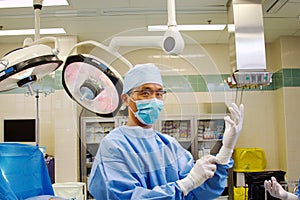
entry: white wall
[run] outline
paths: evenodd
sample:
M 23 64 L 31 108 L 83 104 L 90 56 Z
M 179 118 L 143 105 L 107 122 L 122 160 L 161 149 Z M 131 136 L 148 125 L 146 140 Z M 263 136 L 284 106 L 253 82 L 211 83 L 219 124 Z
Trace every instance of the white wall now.
M 297 158 L 298 135 L 297 119 L 299 119 L 298 103 L 300 95 L 299 87 L 294 88 L 282 88 L 278 90 L 268 91 L 245 91 L 243 94 L 243 102 L 245 106 L 245 118 L 243 130 L 236 147 L 260 147 L 264 149 L 267 157 L 267 169 L 278 169 L 287 170 L 290 180 L 297 180 L 300 173 L 300 162 Z M 40 101 L 41 141 L 41 146 L 46 146 L 48 153 L 54 155 L 56 160 L 56 182 L 77 181 L 79 177 L 78 170 L 79 165 L 78 150 L 78 140 L 79 136 L 78 121 L 78 106 L 69 97 L 64 90 L 58 90 L 46 97 L 41 96 Z M 164 71 L 163 75 L 175 74 L 186 75 L 194 75 L 198 73 L 207 75 L 212 74 L 229 74 L 229 56 L 227 45 L 213 45 L 195 46 L 187 46 L 187 54 L 198 54 L 205 57 L 190 58 L 186 61 L 179 58 L 163 57 L 163 53 L 159 50 L 155 49 L 134 50 L 126 53 L 126 58 L 134 64 L 139 63 L 151 62 L 160 63 L 162 68 L 166 69 L 170 69 L 174 68 L 181 69 L 180 71 Z M 184 114 L 202 112 L 206 112 L 204 104 L 209 103 L 229 103 L 235 100 L 235 91 L 225 91 L 221 92 L 199 92 L 192 94 L 178 94 L 166 100 L 166 112 L 175 114 L 179 112 Z M 285 45 L 276 43 L 267 45 L 267 59 L 268 69 L 274 72 L 285 67 L 290 68 L 300 68 L 298 60 L 294 58 L 299 58 L 299 38 L 294 39 L 286 39 L 282 41 Z M 0 93 L 0 101 L 2 106 L 0 109 L 0 120 L 11 117 L 35 117 L 35 97 L 27 97 L 22 94 L 4 94 Z M 10 46 L 14 48 L 18 45 L 4 45 L 1 54 L 8 51 Z M 68 49 L 77 41 L 72 38 L 70 42 L 66 45 Z M 123 75 L 129 68 L 116 69 Z M 278 54 L 284 56 L 293 54 L 293 57 L 278 58 Z M 180 107 L 177 111 L 174 106 Z M 182 105 L 176 105 L 178 101 Z M 159 55 L 154 58 L 153 55 Z

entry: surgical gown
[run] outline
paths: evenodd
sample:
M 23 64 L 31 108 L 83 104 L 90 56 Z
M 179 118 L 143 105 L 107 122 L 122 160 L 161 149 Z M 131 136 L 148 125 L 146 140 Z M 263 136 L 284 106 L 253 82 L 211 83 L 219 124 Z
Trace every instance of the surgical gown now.
M 221 195 L 227 183 L 227 169 L 231 168 L 233 164 L 232 159 L 228 165 L 217 165 L 217 170 L 213 178 L 207 180 L 204 184 L 193 190 L 186 197 L 176 182 L 176 181 L 186 177 L 194 165 L 192 155 L 186 150 L 173 138 L 165 134 L 160 133 L 152 129 L 147 129 L 137 126 L 121 126 L 112 131 L 102 140 L 93 164 L 91 172 L 88 181 L 89 192 L 98 200 L 109 199 L 131 199 L 135 200 L 148 199 L 171 199 L 175 200 L 184 199 L 197 199 L 206 200 L 213 199 Z

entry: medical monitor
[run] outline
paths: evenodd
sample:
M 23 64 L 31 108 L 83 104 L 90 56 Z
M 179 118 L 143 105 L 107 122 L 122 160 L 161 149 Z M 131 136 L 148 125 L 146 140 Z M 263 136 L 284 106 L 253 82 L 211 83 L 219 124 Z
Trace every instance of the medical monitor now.
M 3 127 L 4 127 L 3 133 L 4 135 L 4 142 L 35 142 L 36 140 L 36 123 L 35 119 L 4 119 Z

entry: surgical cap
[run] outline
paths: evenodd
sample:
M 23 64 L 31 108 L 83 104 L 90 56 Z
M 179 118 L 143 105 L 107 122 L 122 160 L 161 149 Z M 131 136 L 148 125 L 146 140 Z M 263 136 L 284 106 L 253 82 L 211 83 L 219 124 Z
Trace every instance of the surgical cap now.
M 144 84 L 151 83 L 155 83 L 160 85 L 163 86 L 162 78 L 159 70 L 154 64 L 150 63 L 145 63 L 147 64 L 140 64 L 136 65 L 128 71 L 125 75 L 123 89 L 123 94 L 127 94 L 130 90 L 140 86 Z

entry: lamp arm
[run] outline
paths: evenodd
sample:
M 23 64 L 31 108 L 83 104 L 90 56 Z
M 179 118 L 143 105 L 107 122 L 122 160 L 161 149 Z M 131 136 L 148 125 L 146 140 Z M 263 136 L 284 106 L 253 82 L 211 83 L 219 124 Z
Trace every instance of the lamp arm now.
M 76 44 L 76 45 L 73 46 L 68 55 L 71 55 L 74 50 L 81 46 L 88 45 L 92 45 L 104 50 L 107 51 L 107 52 L 112 54 L 119 59 L 124 63 L 130 68 L 132 68 L 133 67 L 131 63 L 118 52 L 116 51 L 114 51 L 110 48 L 98 42 L 90 40 L 86 41 L 84 41 Z
M 162 42 L 164 37 L 162 36 L 120 36 L 116 37 L 113 37 L 110 42 L 109 47 L 112 51 L 116 51 L 117 48 L 121 46 L 135 46 L 146 47 L 144 46 L 153 47 L 161 47 Z
M 55 37 L 45 37 L 41 38 L 37 40 L 30 44 L 30 45 L 41 44 L 49 43 L 53 42 L 54 44 L 54 49 L 52 49 L 53 53 L 53 54 L 58 55 L 59 51 L 60 51 L 59 47 L 59 43 L 57 38 Z

